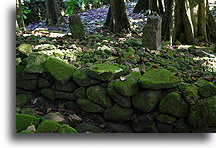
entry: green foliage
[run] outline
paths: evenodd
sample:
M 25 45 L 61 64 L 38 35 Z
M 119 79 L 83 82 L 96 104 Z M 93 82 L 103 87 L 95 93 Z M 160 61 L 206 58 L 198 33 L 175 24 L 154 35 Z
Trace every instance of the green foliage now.
M 71 15 L 73 12 L 74 14 L 75 8 L 76 5 L 80 7 L 81 7 L 82 3 L 86 4 L 87 2 L 87 0 L 67 0 L 65 3 L 66 7 L 65 14 L 67 15 Z

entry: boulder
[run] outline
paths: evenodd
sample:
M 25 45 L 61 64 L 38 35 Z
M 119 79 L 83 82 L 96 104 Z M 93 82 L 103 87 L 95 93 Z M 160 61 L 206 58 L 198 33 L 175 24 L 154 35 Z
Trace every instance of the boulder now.
M 31 98 L 31 95 L 27 94 L 19 94 L 17 95 L 16 96 L 16 106 L 21 106 L 25 105 L 30 102 Z
M 74 93 L 64 92 L 56 91 L 55 94 L 55 98 L 59 100 L 76 100 L 76 97 L 72 94 Z
M 38 81 L 38 87 L 41 88 L 50 88 L 52 85 L 53 84 L 49 81 L 43 78 L 39 78 Z
M 59 131 L 60 124 L 52 120 L 43 120 L 38 127 L 36 133 L 57 133 L 58 129 Z
M 94 125 L 86 123 L 82 123 L 78 124 L 75 128 L 78 132 L 79 133 L 103 133 L 103 130 L 100 128 Z
M 107 126 L 110 132 L 111 131 L 113 133 L 133 133 L 133 129 L 131 128 L 129 124 L 122 123 L 124 124 L 120 123 L 117 123 L 107 122 Z
M 64 103 L 64 109 L 69 110 L 71 110 L 77 113 L 80 112 L 81 112 L 81 110 L 77 104 L 77 103 L 72 101 L 68 101 Z
M 29 56 L 32 52 L 32 46 L 29 44 L 22 44 L 18 47 L 18 51 L 23 54 L 27 56 Z
M 72 80 L 69 81 L 65 84 L 61 84 L 60 82 L 56 81 L 55 82 L 53 86 L 51 87 L 55 90 L 65 92 L 72 92 L 77 88 L 77 84 Z
M 37 90 L 37 86 L 38 82 L 37 79 L 28 80 L 18 79 L 17 78 L 16 87 L 22 89 L 29 91 L 32 91 Z
M 164 69 L 152 69 L 148 71 L 145 74 L 140 77 L 139 81 L 138 81 L 140 85 L 144 88 L 149 89 L 166 89 L 175 88 L 180 82 L 180 80 L 170 72 L 168 70 Z
M 99 105 L 96 104 L 92 102 L 87 99 L 77 99 L 77 103 L 79 107 L 83 110 L 87 112 L 96 113 L 102 113 L 104 110 L 104 108 Z
M 41 94 L 51 100 L 55 100 L 55 92 L 51 89 L 42 89 L 41 92 Z
M 64 125 L 61 125 L 58 131 L 58 133 L 78 133 L 75 129 L 66 124 L 62 124 Z
M 85 87 L 80 87 L 73 92 L 75 96 L 75 97 L 80 98 L 86 98 L 86 91 Z
M 69 19 L 69 26 L 72 36 L 73 39 L 81 39 L 85 38 L 84 26 L 83 25 L 79 16 L 80 15 L 74 14 L 70 16 Z
M 210 82 L 208 82 L 203 85 L 204 86 L 199 87 L 199 94 L 204 97 L 206 98 L 207 97 L 215 96 L 216 94 L 216 86 L 212 83 Z
M 157 124 L 157 128 L 158 127 L 160 133 L 173 133 L 174 127 L 173 125 L 160 122 Z
M 189 109 L 189 108 L 187 104 L 184 100 L 179 94 L 175 92 L 170 92 L 172 93 L 169 93 L 163 98 L 162 99 L 159 106 L 160 111 L 164 113 L 170 114 L 176 117 L 187 117 Z
M 184 98 L 188 103 L 193 104 L 197 101 L 199 100 L 200 96 L 198 94 L 198 87 L 194 85 L 193 85 L 186 87 L 183 92 Z
M 159 114 L 161 115 L 157 116 L 157 120 L 163 123 L 170 124 L 171 124 L 175 123 L 176 119 L 176 118 L 169 115 L 163 114 Z

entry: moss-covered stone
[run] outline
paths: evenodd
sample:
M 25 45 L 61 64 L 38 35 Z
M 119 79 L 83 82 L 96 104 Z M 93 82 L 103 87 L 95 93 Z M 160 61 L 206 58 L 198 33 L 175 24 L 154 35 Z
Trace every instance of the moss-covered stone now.
M 49 58 L 48 59 L 46 63 L 46 67 L 50 73 L 51 73 L 54 78 L 62 84 L 66 84 L 72 77 L 73 73 L 77 70 L 76 67 L 75 67 L 64 62 L 56 58 L 51 57 Z
M 94 125 L 85 123 L 81 123 L 79 124 L 74 128 L 76 129 L 78 133 L 89 133 L 87 132 L 94 133 L 101 133 L 104 131 L 102 129 Z
M 109 84 L 108 83 L 107 92 L 110 98 L 111 98 L 119 105 L 123 107 L 129 108 L 130 106 L 131 108 L 131 103 L 132 105 L 130 97 L 126 96 L 124 96 L 120 94 L 114 89 L 113 84 L 115 83 L 111 82 Z
M 96 113 L 102 113 L 104 110 L 104 108 L 92 102 L 87 99 L 77 99 L 77 103 L 79 107 L 83 110 L 87 112 Z
M 118 122 L 122 122 L 130 120 L 131 114 L 132 116 L 133 111 L 132 109 L 128 109 L 120 107 L 119 105 L 115 104 L 115 105 L 110 108 L 109 108 L 104 111 L 104 115 L 105 119 L 107 119 L 109 121 Z
M 77 129 L 75 129 L 66 124 L 62 124 L 64 125 L 61 125 L 58 131 L 58 133 L 79 133 L 75 130 Z
M 186 117 L 188 114 L 188 107 L 187 103 L 183 100 L 179 94 L 175 92 L 172 92 L 168 94 L 163 98 L 162 99 L 159 106 L 160 111 L 164 113 L 170 114 L 176 117 Z
M 107 122 L 107 126 L 110 132 L 111 131 L 113 133 L 133 133 L 134 132 L 132 128 L 131 128 L 129 124 L 123 123 L 117 123 Z
M 173 133 L 174 127 L 173 125 L 160 122 L 157 124 L 157 128 L 158 127 L 160 133 Z
M 57 112 L 49 112 L 49 113 L 41 117 L 42 120 L 52 120 L 59 123 L 64 123 L 66 121 L 64 117 L 61 113 Z
M 22 131 L 27 129 L 27 127 L 31 126 L 29 125 L 34 125 L 36 128 L 39 124 L 39 118 L 37 118 L 33 116 L 24 114 L 20 114 L 16 113 L 16 132 L 18 132 L 18 133 Z
M 182 119 L 180 119 L 176 121 L 175 125 L 174 132 L 179 133 L 189 133 L 190 131 L 190 129 L 189 124 Z
M 64 108 L 67 110 L 71 110 L 77 113 L 80 112 L 81 112 L 81 110 L 77 104 L 77 103 L 72 101 L 68 101 L 64 103 Z
M 208 97 L 215 96 L 216 94 L 216 87 L 213 83 L 209 82 L 208 82 L 203 85 L 204 86 L 199 87 L 199 94 L 204 97 Z
M 79 15 L 75 14 L 74 14 L 70 16 L 69 19 L 69 26 L 71 33 L 73 39 L 81 39 L 85 37 L 84 27 L 80 18 Z
M 25 67 L 25 72 L 30 73 L 43 73 L 45 70 L 45 63 L 47 59 L 47 55 L 39 53 L 31 53 L 28 58 L 28 62 L 26 68 Z
M 54 89 L 58 91 L 67 92 L 72 92 L 77 88 L 77 84 L 72 80 L 71 80 L 65 84 L 64 85 L 57 81 L 56 80 L 52 87 Z
M 85 87 L 80 87 L 73 92 L 76 97 L 79 98 L 86 98 L 86 91 Z
M 38 117 L 37 113 L 36 113 L 35 109 L 31 108 L 23 108 L 21 111 L 22 114 L 25 114 L 33 116 Z
M 52 120 L 43 120 L 38 127 L 36 133 L 57 133 L 58 130 L 60 126 L 60 124 Z
M 64 92 L 56 91 L 55 94 L 55 98 L 61 100 L 76 100 L 75 95 L 74 97 L 73 93 Z
M 17 79 L 16 83 L 16 87 L 22 89 L 30 91 L 33 91 L 37 89 L 37 85 L 38 83 L 37 79 L 29 80 Z
M 216 97 L 211 97 L 213 98 L 208 98 L 200 100 L 193 105 L 190 109 L 189 117 L 188 118 L 190 126 L 194 129 L 193 130 L 200 132 L 205 132 L 208 126 L 216 126 Z
M 48 88 L 52 86 L 52 83 L 49 81 L 43 78 L 39 78 L 38 83 L 38 87 L 41 88 Z
M 95 79 L 90 78 L 87 73 L 88 73 L 88 68 L 84 68 L 79 70 L 75 72 L 74 72 L 73 76 L 73 80 L 79 85 L 84 87 L 100 83 L 100 81 Z
M 38 74 L 33 73 L 35 74 L 32 73 L 29 73 L 23 72 L 21 76 L 21 77 L 23 80 L 27 80 L 38 79 L 36 78 L 40 75 Z
M 92 86 L 88 88 L 87 89 L 87 98 L 93 102 L 98 104 L 102 106 L 107 108 L 111 106 L 111 104 L 112 106 L 111 101 L 107 95 L 106 90 L 105 88 L 99 85 L 95 85 L 97 86 Z
M 164 123 L 171 124 L 175 123 L 176 119 L 176 118 L 169 115 L 164 114 L 160 114 L 157 118 L 157 120 Z
M 141 91 L 135 94 L 132 98 L 133 107 L 138 110 L 145 112 L 151 112 L 149 111 L 153 110 L 160 100 L 161 95 L 161 91 L 153 91 L 150 90 L 146 91 L 142 91 L 141 93 Z
M 167 89 L 176 87 L 179 84 L 180 80 L 170 72 L 168 70 L 164 69 L 152 69 L 148 71 L 143 75 L 141 76 L 139 80 L 139 84 L 144 88 L 151 89 Z
M 98 64 L 94 65 L 89 68 L 88 75 L 92 78 L 97 79 L 103 81 L 109 81 L 114 78 L 118 77 L 123 73 L 123 69 L 120 67 L 113 64 Z
M 16 95 L 16 106 L 22 106 L 30 102 L 31 98 L 31 95 L 27 94 L 20 94 Z
M 24 130 L 19 133 L 33 133 L 35 132 L 31 131 Z
M 18 51 L 23 54 L 27 56 L 29 56 L 32 52 L 32 48 L 30 44 L 22 44 L 18 47 Z
M 55 92 L 51 89 L 42 89 L 41 92 L 42 95 L 50 99 L 51 100 L 55 100 Z
M 121 81 L 123 80 L 119 80 L 115 81 L 113 87 L 114 85 L 115 90 L 121 94 L 121 95 L 128 96 L 133 96 L 138 90 L 138 82 L 137 84 L 138 78 L 142 75 L 138 72 L 133 72 L 131 73 L 123 78 L 125 78 L 125 80 Z
M 183 92 L 184 97 L 187 102 L 191 104 L 195 103 L 200 97 L 198 94 L 198 87 L 194 85 L 193 85 L 186 87 L 184 91 Z

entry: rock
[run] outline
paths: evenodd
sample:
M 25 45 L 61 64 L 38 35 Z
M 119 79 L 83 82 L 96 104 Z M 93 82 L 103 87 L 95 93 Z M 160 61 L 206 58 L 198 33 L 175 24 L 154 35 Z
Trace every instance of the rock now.
M 22 59 L 20 58 L 16 58 L 16 66 L 20 65 L 20 64 L 22 61 Z
M 33 116 L 38 117 L 37 113 L 36 113 L 35 109 L 31 108 L 23 108 L 21 111 L 22 114 L 25 114 Z
M 154 91 L 149 90 L 145 91 L 142 91 L 141 93 L 141 91 L 135 94 L 132 98 L 133 107 L 138 110 L 145 112 L 151 112 L 149 111 L 153 110 L 160 100 L 161 94 L 162 96 L 161 91 Z
M 109 120 L 107 121 L 120 122 L 124 122 L 130 120 L 131 116 L 133 112 L 133 110 L 132 109 L 128 109 L 124 108 L 121 107 L 116 104 L 115 105 L 110 108 L 109 108 L 104 111 L 104 115 L 105 119 Z
M 163 114 L 159 114 L 161 115 L 157 116 L 157 120 L 163 123 L 170 124 L 171 124 L 175 123 L 176 119 L 176 118 L 169 115 Z
M 75 95 L 74 97 L 73 93 L 64 92 L 56 91 L 55 94 L 55 98 L 59 100 L 76 100 Z
M 28 62 L 26 68 L 25 67 L 25 72 L 30 73 L 41 73 L 45 72 L 45 66 L 44 62 L 45 63 L 47 59 L 47 55 L 38 53 L 31 53 L 28 58 Z
M 32 52 L 32 48 L 30 44 L 22 44 L 18 47 L 18 51 L 27 56 L 29 56 Z
M 79 98 L 86 98 L 86 92 L 85 87 L 80 87 L 73 92 L 76 97 Z
M 51 100 L 55 100 L 55 92 L 51 89 L 42 89 L 41 92 L 41 94 Z
M 64 62 L 56 58 L 54 58 L 50 57 L 50 59 L 49 57 L 46 63 L 46 67 L 50 73 L 51 73 L 54 78 L 62 84 L 66 84 L 72 77 L 73 73 L 77 70 L 76 67 L 75 67 Z
M 21 78 L 24 80 L 29 80 L 38 79 L 36 78 L 40 75 L 38 74 L 32 74 L 24 72 L 23 71 Z
M 95 79 L 91 79 L 87 74 L 88 73 L 88 69 L 86 68 L 84 68 L 79 70 L 75 72 L 74 72 L 73 76 L 73 80 L 79 85 L 84 87 L 100 83 L 100 81 Z
M 63 115 L 62 115 L 58 112 L 51 112 L 47 114 L 42 117 L 43 120 L 52 120 L 56 122 L 60 122 L 58 123 L 62 122 L 65 122 L 65 119 Z
M 144 88 L 149 89 L 167 89 L 174 88 L 179 84 L 180 80 L 170 72 L 168 70 L 162 69 L 152 69 L 148 71 L 143 75 L 141 76 L 139 80 L 139 84 Z
M 30 102 L 31 98 L 31 95 L 27 94 L 19 94 L 17 95 L 16 96 L 16 106 L 21 106 L 25 105 Z
M 107 122 L 107 126 L 109 130 L 110 131 L 116 133 L 132 133 L 133 131 L 133 130 L 130 126 L 130 125 L 123 123 L 125 124 L 117 123 Z
M 123 69 L 120 67 L 113 64 L 97 64 L 95 65 L 94 65 L 89 68 L 88 75 L 92 78 L 97 79 L 103 81 L 109 81 L 120 76 L 123 72 Z
M 83 25 L 79 16 L 80 15 L 74 14 L 70 16 L 69 19 L 69 26 L 72 36 L 73 39 L 81 39 L 85 38 L 84 26 Z
M 188 124 L 189 123 L 187 123 L 182 119 L 180 119 L 176 121 L 175 125 L 174 132 L 179 133 L 189 133 L 190 132 L 190 128 Z
M 161 48 L 161 34 L 162 22 L 162 18 L 159 16 L 149 16 L 147 22 L 148 23 L 144 26 L 143 31 L 142 42 L 142 46 L 151 50 L 156 50 Z
M 160 133 L 173 133 L 173 129 L 174 129 L 173 125 L 168 124 L 164 123 L 161 123 L 161 122 L 157 124 L 158 128 Z
M 60 124 L 52 120 L 43 120 L 38 127 L 36 133 L 57 133 L 58 130 L 60 126 Z
M 104 124 L 105 122 L 105 120 L 101 114 L 90 113 L 86 112 L 82 112 L 82 116 L 85 117 L 86 117 L 91 120 L 95 122 L 94 123 L 100 124 Z
M 192 128 L 194 131 L 199 132 L 205 132 L 207 130 L 208 126 L 215 127 L 216 125 L 216 97 L 212 97 L 210 98 L 206 98 L 198 101 L 191 107 L 188 119 L 189 120 L 189 124 Z
M 131 108 L 131 103 L 132 105 L 130 97 L 124 96 L 120 94 L 114 89 L 113 84 L 115 83 L 111 82 L 109 84 L 108 83 L 107 92 L 110 97 L 111 98 L 119 105 L 123 107 L 129 108 L 130 106 Z
M 77 84 L 73 81 L 71 80 L 65 84 L 64 85 L 57 81 L 56 80 L 52 88 L 58 91 L 67 92 L 72 92 L 77 88 Z
M 38 83 L 37 79 L 29 80 L 18 79 L 16 83 L 16 87 L 22 89 L 29 91 L 33 91 L 37 89 L 37 85 Z
M 41 88 L 50 88 L 52 85 L 53 84 L 49 81 L 43 78 L 39 78 L 38 83 L 38 87 Z
M 16 132 L 18 132 L 18 133 L 22 131 L 22 130 L 26 130 L 30 125 L 35 125 L 36 128 L 39 124 L 39 118 L 37 118 L 33 116 L 24 114 L 20 114 L 16 113 Z
M 207 97 L 215 96 L 216 94 L 216 86 L 212 83 L 210 82 L 208 82 L 203 85 L 204 86 L 199 87 L 199 94 L 204 97 L 206 98 Z
M 123 78 L 125 78 L 125 80 L 121 81 L 123 80 L 118 80 L 114 82 L 113 86 L 117 92 L 121 94 L 121 95 L 128 96 L 133 96 L 138 90 L 138 82 L 137 84 L 138 78 L 142 75 L 138 72 L 133 72 L 131 73 Z
M 82 123 L 78 124 L 75 128 L 78 132 L 79 133 L 90 133 L 88 132 L 93 133 L 103 133 L 103 130 L 100 128 L 94 125 L 85 123 Z
M 92 102 L 87 99 L 77 99 L 77 103 L 79 107 L 83 110 L 87 112 L 96 113 L 102 113 L 104 110 L 105 109 L 100 106 Z
M 87 98 L 91 101 L 100 105 L 106 108 L 111 107 L 112 103 L 111 105 L 111 100 L 109 98 L 106 93 L 106 89 L 103 87 L 99 85 L 95 85 L 97 86 L 92 86 L 88 88 L 87 89 Z
M 188 114 L 189 109 L 187 103 L 183 100 L 179 94 L 175 92 L 172 92 L 168 94 L 163 98 L 162 99 L 159 106 L 160 111 L 164 113 L 170 114 L 176 117 L 186 117 Z
M 64 108 L 67 110 L 71 110 L 77 113 L 81 112 L 81 110 L 77 104 L 77 103 L 72 101 L 68 101 L 64 103 Z
M 194 85 L 193 85 L 186 87 L 184 91 L 183 92 L 184 98 L 188 103 L 193 104 L 197 101 L 199 101 L 197 100 L 201 97 L 198 95 L 198 87 Z
M 32 131 L 24 130 L 19 133 L 35 133 Z
M 62 124 L 64 125 L 61 125 L 58 131 L 58 133 L 78 133 L 75 129 L 66 124 Z

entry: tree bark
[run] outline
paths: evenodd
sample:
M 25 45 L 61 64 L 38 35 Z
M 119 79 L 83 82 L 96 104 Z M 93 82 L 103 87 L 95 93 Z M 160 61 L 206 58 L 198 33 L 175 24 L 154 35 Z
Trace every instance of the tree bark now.
M 129 20 L 126 13 L 126 8 L 123 0 L 111 0 L 110 3 L 110 5 L 106 21 L 104 25 L 107 27 L 109 27 L 112 32 L 117 33 L 124 32 L 128 32 L 132 29 L 130 29 L 130 25 Z
M 17 28 L 19 30 L 25 30 L 25 27 L 24 22 L 22 9 L 21 0 L 16 0 L 16 19 L 19 29 Z

